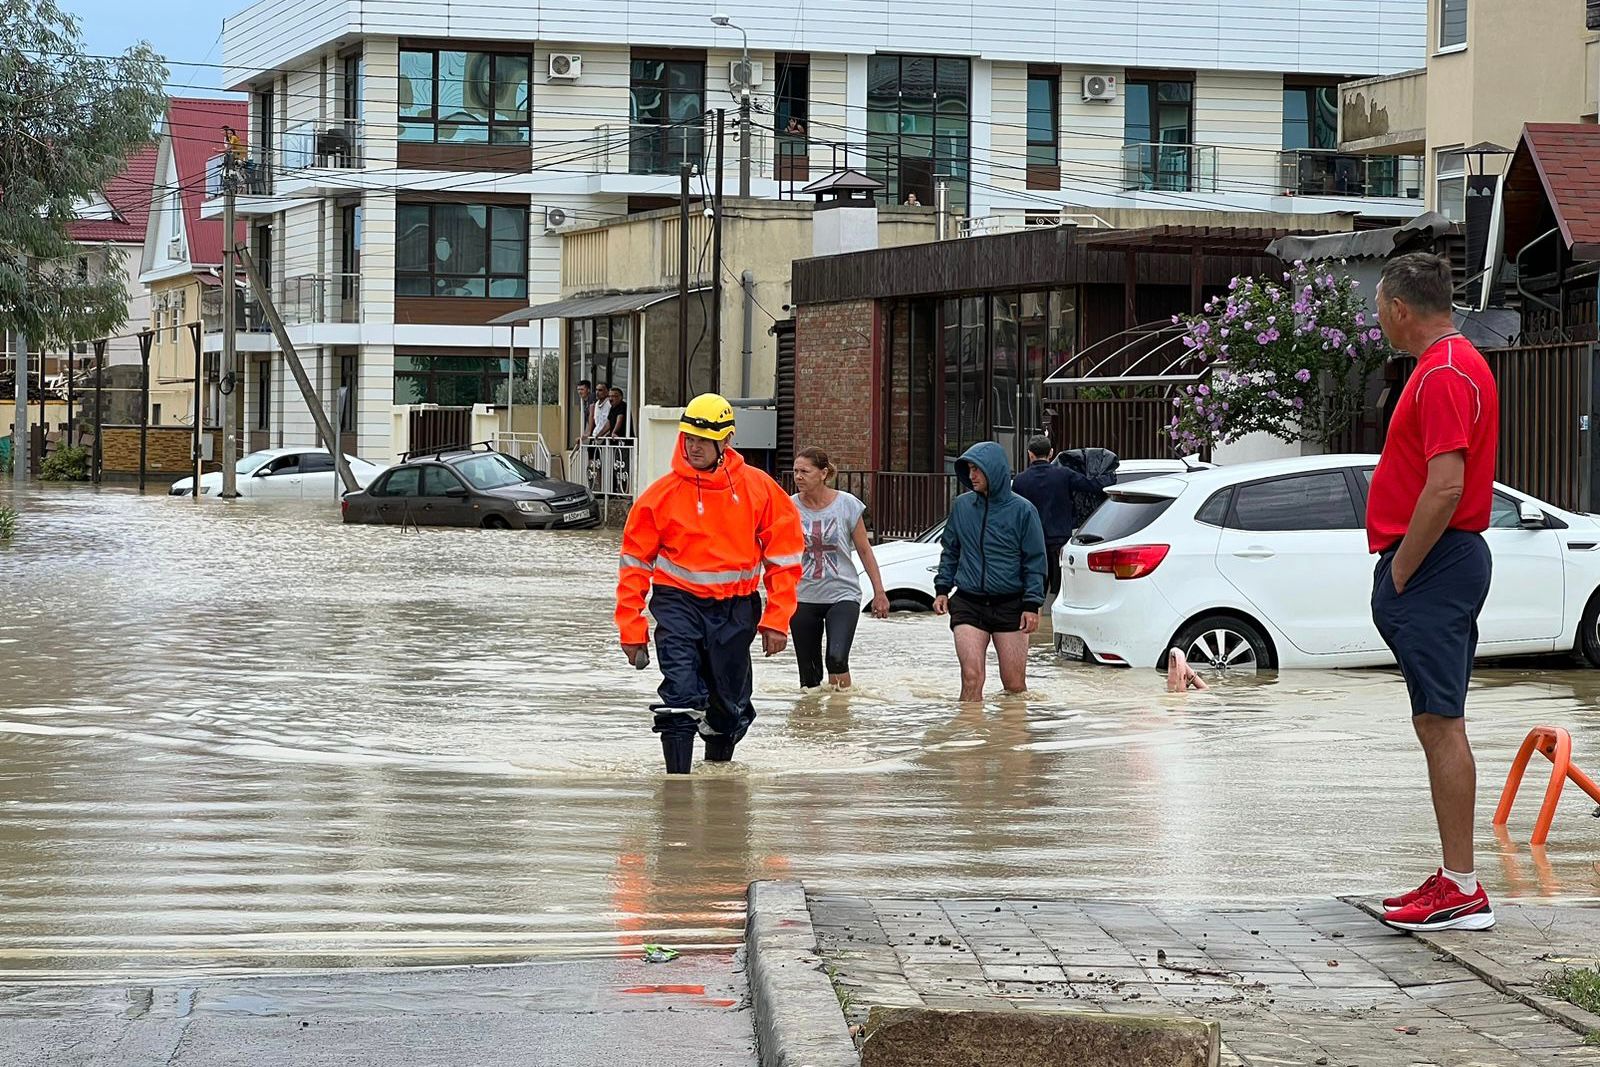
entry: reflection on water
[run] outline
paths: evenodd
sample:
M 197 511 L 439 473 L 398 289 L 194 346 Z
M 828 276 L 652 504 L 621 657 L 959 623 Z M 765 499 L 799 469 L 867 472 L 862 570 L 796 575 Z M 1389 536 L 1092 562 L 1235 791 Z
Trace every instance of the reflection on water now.
M 18 537 L 0 552 L 0 976 L 193 973 L 636 953 L 644 941 L 705 948 L 737 943 L 747 881 L 793 875 L 818 888 L 906 896 L 1084 896 L 1247 901 L 1392 891 L 1437 862 L 1422 769 L 1398 679 L 1382 672 L 1307 672 L 1224 684 L 1203 695 L 1168 696 L 1158 673 L 1060 665 L 1041 642 L 1025 697 L 961 708 L 947 628 L 929 615 L 863 623 L 852 665 L 863 688 L 851 694 L 798 694 L 791 655 L 757 663 L 758 722 L 737 763 L 666 781 L 646 710 L 655 678 L 629 669 L 612 642 L 615 534 L 343 528 L 332 511 L 57 490 L 11 498 L 23 511 Z M 1581 761 L 1600 764 L 1595 675 L 1531 668 L 1483 672 L 1472 703 L 1486 820 L 1516 744 L 1538 722 L 1568 725 Z M 1500 894 L 1574 899 L 1600 895 L 1600 829 L 1581 793 L 1569 789 L 1546 850 L 1525 845 L 1545 776 L 1535 764 L 1504 839 L 1482 832 L 1480 871 Z

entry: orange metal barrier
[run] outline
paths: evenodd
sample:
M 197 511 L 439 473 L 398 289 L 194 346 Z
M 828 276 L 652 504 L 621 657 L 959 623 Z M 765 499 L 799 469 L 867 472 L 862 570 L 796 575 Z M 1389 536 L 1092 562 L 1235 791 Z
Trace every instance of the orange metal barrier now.
M 1600 785 L 1571 763 L 1571 740 L 1568 731 L 1559 727 L 1541 726 L 1530 731 L 1512 764 L 1492 824 L 1497 827 L 1505 825 L 1528 763 L 1535 750 L 1549 759 L 1552 765 L 1551 777 L 1530 841 L 1531 845 L 1543 845 L 1546 841 L 1563 788 L 1569 779 L 1593 799 L 1600 803 Z

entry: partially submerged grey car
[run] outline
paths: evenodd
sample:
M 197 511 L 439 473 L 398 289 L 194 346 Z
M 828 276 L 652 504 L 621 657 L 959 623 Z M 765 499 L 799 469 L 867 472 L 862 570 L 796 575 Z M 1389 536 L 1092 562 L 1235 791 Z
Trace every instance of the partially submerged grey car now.
M 589 489 L 582 485 L 561 480 L 487 446 L 470 446 L 410 456 L 374 479 L 367 489 L 350 492 L 341 499 L 345 523 L 498 528 L 587 528 L 600 524 L 601 513 Z

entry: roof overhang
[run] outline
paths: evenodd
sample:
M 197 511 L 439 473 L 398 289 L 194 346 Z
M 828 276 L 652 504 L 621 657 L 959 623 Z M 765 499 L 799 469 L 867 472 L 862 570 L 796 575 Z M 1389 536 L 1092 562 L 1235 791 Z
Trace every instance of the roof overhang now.
M 654 305 L 679 297 L 679 290 L 675 287 L 670 289 L 658 289 L 621 293 L 613 293 L 575 297 L 516 310 L 493 319 L 487 324 L 492 326 L 507 325 L 513 326 L 546 319 L 577 319 L 601 317 L 643 311 Z M 691 294 L 709 291 L 708 285 L 689 288 Z

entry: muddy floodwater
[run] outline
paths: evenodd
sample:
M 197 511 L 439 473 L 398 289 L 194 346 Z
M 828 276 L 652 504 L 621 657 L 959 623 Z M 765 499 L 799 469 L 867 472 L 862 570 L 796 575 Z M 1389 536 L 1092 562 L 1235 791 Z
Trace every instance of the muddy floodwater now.
M 612 622 L 616 531 L 534 533 L 342 527 L 334 507 L 274 506 L 78 490 L 0 491 L 21 512 L 17 536 L 0 547 L 0 978 L 72 978 L 445 963 L 636 953 L 642 941 L 705 949 L 738 943 L 747 881 L 798 876 L 817 889 L 904 896 L 1090 897 L 1243 902 L 1367 894 L 1412 885 L 1437 862 L 1434 832 L 1401 682 L 1389 672 L 1301 672 L 1221 683 L 1207 695 L 1166 696 L 1159 674 L 1060 664 L 1041 636 L 1030 662 L 1030 695 L 962 710 L 947 626 L 928 614 L 862 622 L 853 661 L 858 693 L 799 697 L 792 654 L 757 664 L 758 720 L 736 763 L 667 782 L 647 710 L 657 675 L 632 671 L 616 648 Z M 1480 872 L 1498 895 L 1576 900 L 1600 897 L 1600 819 L 1570 788 L 1546 851 L 1525 845 L 1548 768 L 1535 762 L 1506 837 L 1497 842 L 1487 822 L 1512 752 L 1533 724 L 1569 725 L 1580 760 L 1600 765 L 1600 674 L 1555 664 L 1480 671 L 1469 711 L 1481 767 Z

